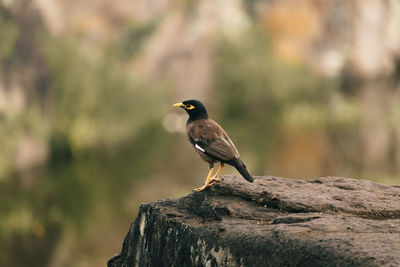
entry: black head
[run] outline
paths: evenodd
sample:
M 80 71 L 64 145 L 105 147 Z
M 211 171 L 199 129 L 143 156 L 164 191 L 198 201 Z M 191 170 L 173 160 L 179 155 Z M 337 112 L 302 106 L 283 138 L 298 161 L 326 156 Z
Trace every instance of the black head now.
M 184 108 L 183 109 L 189 114 L 189 121 L 192 121 L 200 119 L 204 119 L 208 118 L 208 115 L 206 109 L 202 103 L 200 101 L 196 100 L 187 100 L 180 103 L 177 103 L 172 106 Z

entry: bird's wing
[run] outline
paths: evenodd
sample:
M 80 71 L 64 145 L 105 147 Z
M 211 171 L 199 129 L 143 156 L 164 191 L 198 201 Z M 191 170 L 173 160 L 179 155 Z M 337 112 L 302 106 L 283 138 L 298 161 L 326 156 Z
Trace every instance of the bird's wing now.
M 187 131 L 188 137 L 190 141 L 196 149 L 209 155 L 219 160 L 226 161 L 233 159 L 231 158 L 239 157 L 239 153 L 238 153 L 236 148 L 226 133 L 221 126 L 220 126 L 214 121 L 210 119 L 196 121 L 188 125 Z

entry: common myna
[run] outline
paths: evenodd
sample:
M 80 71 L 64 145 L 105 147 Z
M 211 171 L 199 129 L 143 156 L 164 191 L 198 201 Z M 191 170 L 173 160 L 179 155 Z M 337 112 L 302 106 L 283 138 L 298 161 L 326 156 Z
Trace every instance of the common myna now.
M 225 163 L 235 167 L 242 176 L 249 182 L 254 182 L 253 178 L 249 173 L 235 146 L 225 131 L 218 123 L 213 120 L 208 118 L 208 114 L 203 104 L 197 100 L 186 100 L 181 103 L 177 103 L 172 106 L 177 107 L 182 107 L 189 115 L 186 126 L 187 135 L 190 142 L 203 160 L 209 163 L 210 170 L 203 186 L 193 190 L 197 191 L 201 191 L 208 187 L 213 181 L 219 181 L 218 175 L 219 175 Z M 220 162 L 220 167 L 215 175 L 211 177 L 214 165 L 215 162 Z

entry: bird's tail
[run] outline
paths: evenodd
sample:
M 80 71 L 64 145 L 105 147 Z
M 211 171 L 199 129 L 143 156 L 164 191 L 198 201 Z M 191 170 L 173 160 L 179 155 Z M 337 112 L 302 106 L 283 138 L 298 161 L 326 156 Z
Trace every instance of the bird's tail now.
M 253 178 L 248 171 L 246 167 L 246 166 L 241 159 L 239 160 L 241 164 L 237 164 L 235 167 L 238 171 L 246 180 L 250 182 L 254 182 L 254 180 Z

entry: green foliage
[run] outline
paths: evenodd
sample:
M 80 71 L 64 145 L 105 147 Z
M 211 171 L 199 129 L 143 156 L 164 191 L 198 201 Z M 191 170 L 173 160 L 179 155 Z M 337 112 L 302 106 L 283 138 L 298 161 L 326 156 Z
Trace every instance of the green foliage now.
M 17 145 L 17 141 L 21 134 L 21 125 L 17 122 L 21 119 L 20 117 L 12 119 L 6 115 L 3 109 L 5 109 L 3 96 L 0 93 L 0 165 L 0 185 L 3 177 L 11 172 L 12 168 L 12 155 Z M 9 19 L 6 11 L 0 6 L 0 63 L 5 62 L 13 56 L 13 54 L 18 33 L 18 30 L 13 21 Z M 0 79 L 3 73 L 3 64 L 0 64 Z
M 116 43 L 113 49 L 120 57 L 124 58 L 128 57 L 129 58 L 136 56 L 140 53 L 143 46 L 148 39 L 158 26 L 160 19 L 143 24 L 139 23 L 132 23 L 126 28 L 121 36 L 120 40 Z
M 51 139 L 51 156 L 52 168 L 48 179 L 54 179 L 53 195 L 58 196 L 61 209 L 67 216 L 80 224 L 88 215 L 87 210 L 95 211 L 101 200 L 119 202 L 120 198 L 113 195 L 121 192 L 125 186 L 146 169 L 146 162 L 151 162 L 150 158 L 154 156 L 150 152 L 158 142 L 153 142 L 161 133 L 158 127 L 161 115 L 165 112 L 165 88 L 159 84 L 151 83 L 140 79 L 120 65 L 114 56 L 106 47 L 104 51 L 89 51 L 81 47 L 72 39 L 58 40 L 44 37 L 44 49 L 51 75 L 52 94 Z M 142 145 L 146 145 L 146 150 L 139 149 Z
M 321 99 L 324 93 L 316 84 L 314 80 L 309 79 L 302 70 L 279 61 L 271 54 L 266 36 L 260 29 L 253 29 L 239 40 L 222 39 L 220 45 L 217 72 L 218 104 L 221 114 L 221 118 L 227 126 L 233 133 L 233 138 L 238 140 L 256 154 L 255 173 L 265 173 L 265 163 L 275 138 L 278 133 L 277 129 L 283 118 L 286 107 L 291 106 L 295 103 Z
M 53 94 L 52 115 L 52 127 L 56 135 L 64 135 L 71 146 L 73 153 L 78 153 L 83 149 L 101 144 L 107 146 L 113 146 L 120 142 L 125 142 L 140 131 L 141 127 L 149 121 L 160 116 L 164 112 L 162 108 L 149 109 L 149 107 L 162 107 L 164 91 L 159 85 L 147 83 L 138 79 L 131 73 L 127 72 L 112 61 L 111 57 L 88 54 L 88 51 L 81 48 L 72 40 L 49 40 L 44 46 L 51 73 Z
M 0 60 L 5 60 L 9 59 L 12 55 L 15 47 L 15 43 L 17 38 L 18 33 L 18 29 L 17 28 L 12 21 L 8 20 L 4 17 L 0 15 L 0 34 L 1 38 L 0 43 Z M 2 10 L 0 5 L 0 14 Z
M 359 119 L 358 107 L 355 101 L 339 92 L 337 82 L 319 79 L 298 66 L 288 64 L 277 59 L 272 53 L 265 33 L 255 26 L 239 39 L 221 39 L 218 51 L 216 85 L 220 118 L 231 132 L 233 138 L 239 140 L 245 149 L 252 151 L 254 172 L 259 173 L 266 173 L 268 169 L 268 164 L 282 131 L 297 128 L 301 129 L 310 128 L 319 131 L 334 131 L 340 129 L 342 135 L 352 130 Z
M 52 248 L 65 225 L 74 225 L 76 229 L 83 230 L 89 221 L 107 210 L 111 213 L 120 214 L 124 212 L 124 195 L 133 183 L 150 174 L 147 170 L 154 167 L 154 163 L 169 149 L 170 144 L 161 125 L 161 118 L 169 104 L 166 100 L 166 86 L 138 78 L 133 71 L 126 67 L 116 51 L 107 47 L 90 48 L 82 45 L 71 37 L 60 39 L 51 37 L 42 32 L 35 42 L 40 41 L 44 63 L 49 72 L 51 96 L 49 113 L 39 108 L 39 95 L 36 101 L 32 100 L 24 111 L 14 116 L 5 115 L 0 118 L 0 149 L 6 160 L 0 159 L 1 172 L 0 214 L 3 219 L 0 225 L 0 248 L 0 266 L 10 266 L 8 254 L 24 255 L 16 266 L 24 266 L 24 262 L 33 252 L 39 256 L 31 262 L 31 266 L 43 266 L 49 255 L 42 254 Z M 48 144 L 50 151 L 49 166 L 38 171 L 30 170 L 28 174 L 13 173 L 11 162 L 19 141 L 26 132 Z M 35 249 L 30 245 L 13 250 L 20 243 L 39 244 Z M 25 185 L 26 181 L 33 181 Z

